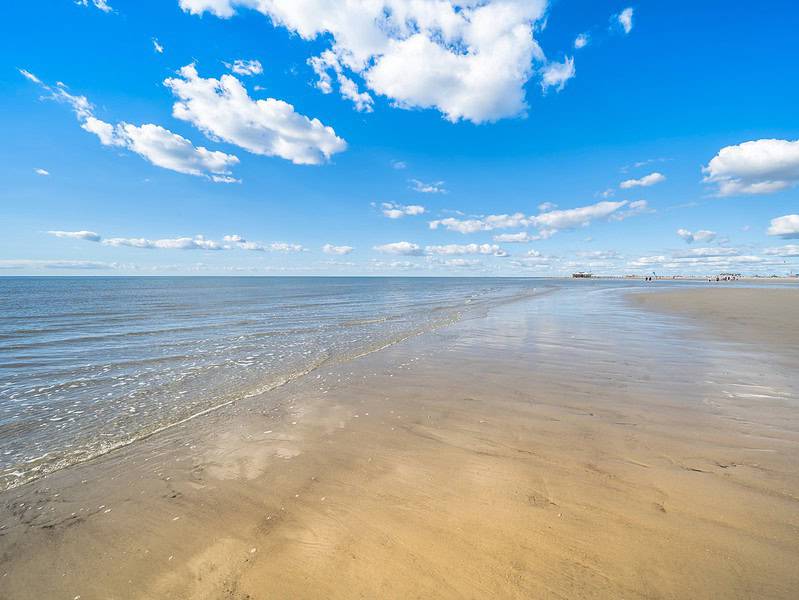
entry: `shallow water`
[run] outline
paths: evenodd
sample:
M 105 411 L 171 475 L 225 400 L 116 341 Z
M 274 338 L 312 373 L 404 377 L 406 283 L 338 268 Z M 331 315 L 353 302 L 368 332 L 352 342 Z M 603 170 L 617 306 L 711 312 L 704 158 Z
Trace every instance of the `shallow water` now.
M 373 278 L 269 278 L 0 278 L 0 490 L 23 483 L 64 466 L 93 457 L 208 410 L 280 385 L 327 363 L 342 361 L 437 327 L 496 303 L 531 293 L 542 284 L 525 280 Z

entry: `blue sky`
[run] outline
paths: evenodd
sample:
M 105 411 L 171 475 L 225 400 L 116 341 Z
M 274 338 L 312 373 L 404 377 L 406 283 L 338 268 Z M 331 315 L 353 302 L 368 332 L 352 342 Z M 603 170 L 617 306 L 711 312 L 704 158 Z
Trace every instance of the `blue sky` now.
M 4 274 L 119 274 L 558 275 L 583 270 L 612 274 L 786 273 L 799 269 L 799 58 L 795 43 L 799 12 L 791 2 L 628 2 L 516 0 L 453 1 L 332 3 L 321 0 L 54 0 L 46 3 L 13 3 L 7 8 L 0 66 L 3 187 L 0 191 L 0 270 Z

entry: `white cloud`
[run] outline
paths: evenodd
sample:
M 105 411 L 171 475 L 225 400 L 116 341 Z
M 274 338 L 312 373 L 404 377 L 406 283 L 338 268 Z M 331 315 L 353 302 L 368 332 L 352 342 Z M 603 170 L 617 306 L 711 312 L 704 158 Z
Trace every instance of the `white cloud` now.
M 263 73 L 263 67 L 259 60 L 254 59 L 250 60 L 238 59 L 231 63 L 224 62 L 225 66 L 233 72 L 241 76 L 251 76 L 258 75 Z
M 767 233 L 772 236 L 778 236 L 787 239 L 799 239 L 799 214 L 791 214 L 783 216 L 771 220 Z
M 241 183 L 241 180 L 229 175 L 212 175 L 211 180 L 216 183 L 225 183 L 229 184 L 234 183 Z
M 50 175 L 49 171 L 46 170 L 41 168 L 37 168 L 33 171 L 38 175 L 43 176 L 48 176 Z
M 299 244 L 280 242 L 274 242 L 267 244 L 257 242 L 247 241 L 242 239 L 236 243 L 237 247 L 243 250 L 259 252 L 271 252 L 294 253 L 302 252 L 306 251 L 305 247 Z
M 417 192 L 424 193 L 447 193 L 447 190 L 443 186 L 445 182 L 443 181 L 439 181 L 430 183 L 426 183 L 417 179 L 411 179 L 412 189 Z
M 429 222 L 430 229 L 437 229 L 441 227 L 451 231 L 455 231 L 464 234 L 473 233 L 490 229 L 483 220 L 477 219 L 471 219 L 463 220 L 452 217 L 447 218 L 436 220 Z
M 563 63 L 553 62 L 548 63 L 541 71 L 542 75 L 541 84 L 542 89 L 545 93 L 549 88 L 554 87 L 557 92 L 562 91 L 567 81 L 575 76 L 576 72 L 574 65 L 574 59 L 571 57 L 566 57 Z
M 541 212 L 545 212 L 553 210 L 557 208 L 557 204 L 555 204 L 551 202 L 545 202 L 538 205 L 538 210 Z
M 740 253 L 736 248 L 722 247 L 705 247 L 703 248 L 695 248 L 685 251 L 674 253 L 673 256 L 677 258 L 704 257 L 738 256 Z
M 443 264 L 446 266 L 469 268 L 480 266 L 482 264 L 480 260 L 474 259 L 457 258 L 453 259 L 449 259 L 445 260 Z
M 16 260 L 5 260 L 0 260 L 0 269 L 55 269 L 88 270 L 107 269 L 134 268 L 133 265 L 121 265 L 117 263 L 110 263 L 93 261 L 77 260 L 30 260 L 26 259 Z
M 589 34 L 585 33 L 581 33 L 575 38 L 574 43 L 574 49 L 581 49 L 588 45 L 590 38 Z
M 472 254 L 487 255 L 492 255 L 500 257 L 508 256 L 508 254 L 496 244 L 473 244 L 460 245 L 455 244 L 432 246 L 427 246 L 425 250 L 428 255 L 468 255 Z
M 799 183 L 799 140 L 792 141 L 776 139 L 760 139 L 722 148 L 703 170 L 705 182 L 717 185 L 719 196 L 728 196 L 742 194 L 766 194 L 785 189 Z
M 352 253 L 354 250 L 354 248 L 350 246 L 338 246 L 330 244 L 326 244 L 322 247 L 322 251 L 327 254 L 336 255 L 346 255 Z
M 343 73 L 359 77 L 372 92 L 388 97 L 394 105 L 403 108 L 436 108 L 450 121 L 469 120 L 477 123 L 520 115 L 527 107 L 524 87 L 533 72 L 532 62 L 543 60 L 543 54 L 533 36 L 537 22 L 545 18 L 546 0 L 488 0 L 482 1 L 440 0 L 351 0 L 345 3 L 326 0 L 180 0 L 180 7 L 192 14 L 211 13 L 221 18 L 232 17 L 238 8 L 252 8 L 269 17 L 274 24 L 284 27 L 308 41 L 319 39 L 330 45 L 314 68 L 317 72 L 325 68 L 336 73 L 336 63 Z M 330 76 L 320 77 L 320 89 L 330 85 Z
M 63 84 L 53 87 L 43 83 L 35 75 L 23 70 L 19 70 L 25 77 L 39 85 L 49 92 L 51 98 L 71 106 L 82 128 L 87 131 L 95 134 L 103 145 L 119 147 L 132 151 L 157 166 L 182 173 L 206 177 L 210 179 L 212 175 L 229 176 L 231 168 L 239 162 L 238 157 L 218 151 L 211 151 L 203 147 L 195 147 L 189 140 L 158 125 L 146 124 L 138 126 L 123 122 L 114 125 L 94 117 L 94 108 L 85 96 L 77 96 L 68 92 Z
M 91 0 L 91 4 L 95 7 L 102 11 L 107 13 L 113 11 L 112 7 L 108 4 L 108 0 Z M 90 0 L 75 0 L 76 4 L 81 6 L 88 7 L 90 4 Z
M 549 211 L 530 218 L 531 223 L 540 229 L 549 230 L 557 230 L 570 229 L 582 226 L 586 226 L 593 220 L 608 217 L 629 203 L 623 201 L 618 202 L 608 201 L 603 201 L 595 204 L 571 209 Z
M 218 79 L 199 77 L 195 65 L 191 64 L 179 69 L 179 77 L 166 79 L 164 83 L 181 100 L 173 105 L 173 113 L 176 118 L 192 123 L 211 139 L 229 142 L 256 154 L 281 157 L 298 164 L 319 164 L 325 162 L 333 155 L 346 149 L 346 142 L 337 136 L 332 128 L 324 125 L 317 119 L 311 119 L 296 112 L 291 104 L 272 98 L 261 100 L 252 100 L 239 80 L 227 73 Z
M 522 213 L 491 215 L 469 219 L 459 219 L 452 217 L 431 221 L 428 226 L 432 229 L 443 228 L 465 234 L 498 229 L 525 228 L 532 227 L 538 229 L 538 235 L 534 237 L 515 234 L 507 236 L 497 236 L 494 241 L 523 242 L 549 238 L 559 230 L 566 230 L 588 225 L 593 220 L 612 217 L 615 212 L 615 218 L 619 220 L 649 210 L 645 201 L 628 202 L 603 201 L 595 204 L 571 209 L 545 211 L 535 216 L 527 216 Z M 617 212 L 626 207 L 627 211 Z
M 332 51 L 327 50 L 318 56 L 312 57 L 307 61 L 317 76 L 316 87 L 326 94 L 332 93 L 333 89 L 331 71 L 336 75 L 340 92 L 343 97 L 352 101 L 359 112 L 373 112 L 373 98 L 366 92 L 360 91 L 356 83 L 346 75 L 340 61 Z
M 650 209 L 646 200 L 640 200 L 629 202 L 624 210 L 619 211 L 610 216 L 610 220 L 621 221 L 627 219 L 627 218 L 647 213 L 655 212 L 654 209 Z
M 403 161 L 397 160 L 392 160 L 391 163 L 392 168 L 396 169 L 397 170 L 403 170 L 407 168 L 407 163 Z
M 654 172 L 637 179 L 629 179 L 620 183 L 619 187 L 623 189 L 629 189 L 635 187 L 648 187 L 662 182 L 666 180 L 666 177 L 662 174 L 658 172 Z
M 63 238 L 79 239 L 88 241 L 97 242 L 101 241 L 101 236 L 95 232 L 83 230 L 79 231 L 64 231 L 52 230 L 47 232 L 47 233 L 56 237 Z
M 682 228 L 677 230 L 677 235 L 690 244 L 695 241 L 708 243 L 712 241 L 717 237 L 717 233 L 709 230 L 699 230 L 695 232 Z
M 799 257 L 799 245 L 793 244 L 783 245 L 785 246 L 777 247 L 767 248 L 762 252 L 767 255 L 771 255 L 787 257 Z
M 399 242 L 389 243 L 373 247 L 375 251 L 386 254 L 390 254 L 412 256 L 420 256 L 424 254 L 422 248 L 416 244 L 405 241 L 401 241 Z
M 633 17 L 634 11 L 632 7 L 626 8 L 617 15 L 617 19 L 626 34 L 630 33 L 633 27 Z
M 382 203 L 381 210 L 384 216 L 393 219 L 398 219 L 407 216 L 415 216 L 423 214 L 427 211 L 424 206 L 418 205 L 403 205 L 395 203 Z
M 526 243 L 541 240 L 543 236 L 537 235 L 531 235 L 529 232 L 524 231 L 516 233 L 506 233 L 493 236 L 493 241 L 503 243 Z
M 272 251 L 283 252 L 288 252 L 292 253 L 297 252 L 302 252 L 306 250 L 302 245 L 298 244 L 289 243 L 281 242 L 274 242 L 269 245 L 269 249 Z
M 610 250 L 599 250 L 595 251 L 588 251 L 578 252 L 577 256 L 581 258 L 591 259 L 602 260 L 608 261 L 615 260 L 622 258 L 618 252 Z
M 159 42 L 157 38 L 152 38 L 152 42 L 153 48 L 156 53 L 163 54 L 164 50 L 164 49 L 163 45 Z
M 198 235 L 193 238 L 189 237 L 173 238 L 152 240 L 144 238 L 113 238 L 103 239 L 102 243 L 107 246 L 118 247 L 124 246 L 129 247 L 147 249 L 165 249 L 188 250 L 221 250 L 225 247 L 218 242 L 205 239 L 202 235 Z

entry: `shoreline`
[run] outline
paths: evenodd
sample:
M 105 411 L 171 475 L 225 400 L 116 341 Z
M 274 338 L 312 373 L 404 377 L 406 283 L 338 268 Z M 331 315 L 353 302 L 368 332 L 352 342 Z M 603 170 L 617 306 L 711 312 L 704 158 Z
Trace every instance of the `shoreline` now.
M 782 370 L 751 343 L 737 353 L 705 337 L 687 357 L 681 342 L 698 323 L 629 304 L 626 290 L 586 297 L 567 289 L 491 309 L 485 314 L 300 379 L 269 393 L 237 403 L 110 454 L 2 494 L 0 574 L 11 597 L 151 598 L 374 597 L 461 597 L 465 596 L 607 598 L 664 596 L 789 598 L 799 582 L 794 566 L 799 558 L 799 500 L 797 391 L 789 364 Z M 718 378 L 729 364 L 738 368 L 722 385 L 701 382 Z M 663 293 L 691 294 L 704 288 Z

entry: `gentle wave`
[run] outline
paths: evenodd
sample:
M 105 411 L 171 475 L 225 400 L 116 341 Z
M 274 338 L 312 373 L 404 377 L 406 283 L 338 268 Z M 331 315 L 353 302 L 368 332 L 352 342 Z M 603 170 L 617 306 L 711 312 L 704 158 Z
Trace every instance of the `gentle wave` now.
M 535 286 L 516 280 L 501 283 L 476 280 L 321 280 L 310 278 L 278 278 L 266 280 L 141 280 L 99 280 L 72 285 L 70 280 L 14 280 L 15 293 L 30 294 L 37 301 L 11 306 L 0 279 L 0 370 L 8 376 L 0 386 L 0 489 L 15 487 L 70 465 L 89 460 L 241 400 L 263 394 L 329 364 L 355 359 L 485 310 L 498 303 L 516 300 L 536 292 Z M 14 311 L 24 312 L 28 341 L 13 340 L 21 316 Z M 70 310 L 70 302 L 97 305 L 95 310 Z M 57 332 L 48 331 L 44 323 L 58 323 Z

